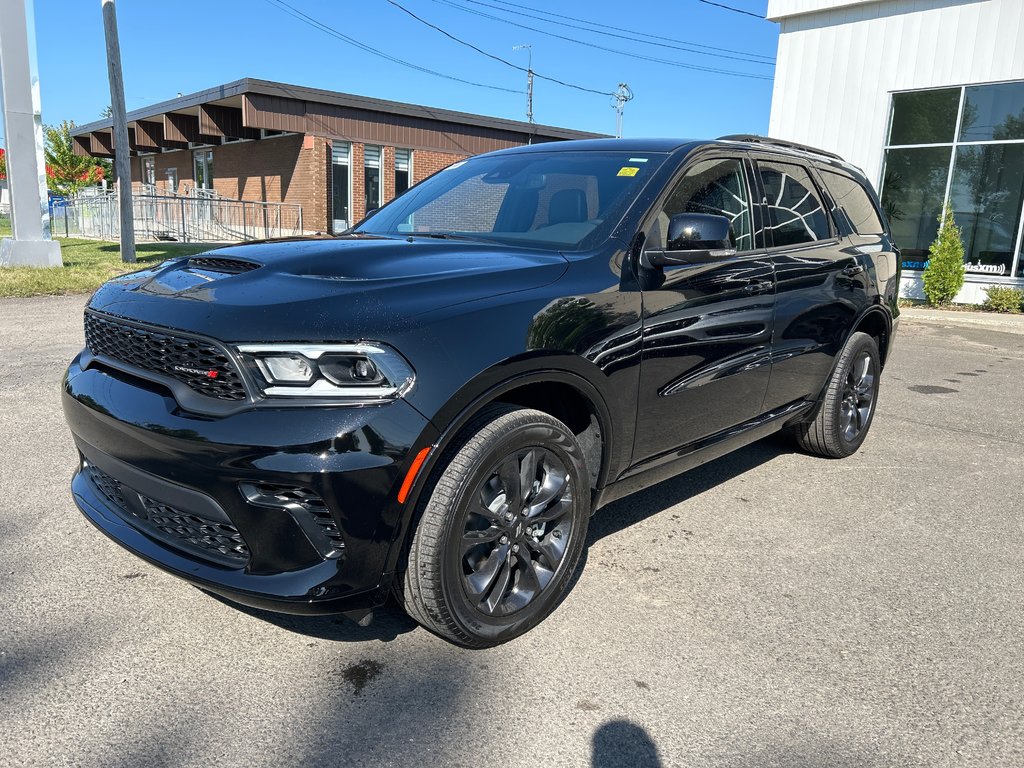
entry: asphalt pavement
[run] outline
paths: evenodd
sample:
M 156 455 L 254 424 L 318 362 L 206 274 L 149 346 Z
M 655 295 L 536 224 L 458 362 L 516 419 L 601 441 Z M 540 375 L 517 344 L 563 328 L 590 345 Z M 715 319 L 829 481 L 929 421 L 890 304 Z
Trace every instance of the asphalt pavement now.
M 0 696 L 0 766 L 79 766 L 720 766 L 730 768 L 856 766 L 1013 766 L 1024 765 L 1024 482 L 1024 335 L 957 323 L 905 321 L 882 386 L 878 415 L 863 449 L 849 460 L 831 461 L 804 456 L 774 437 L 607 507 L 592 522 L 586 566 L 557 613 L 524 637 L 496 649 L 472 652 L 449 646 L 392 610 L 364 629 L 339 618 L 297 618 L 237 609 L 135 559 L 94 530 L 75 509 L 67 487 L 77 458 L 58 405 L 62 368 L 82 344 L 81 296 L 0 301 Z

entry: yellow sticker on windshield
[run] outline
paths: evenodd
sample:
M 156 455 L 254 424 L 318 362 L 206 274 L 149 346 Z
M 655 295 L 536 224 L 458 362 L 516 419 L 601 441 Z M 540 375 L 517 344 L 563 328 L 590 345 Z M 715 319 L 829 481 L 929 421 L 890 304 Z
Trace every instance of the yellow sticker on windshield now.
M 636 175 L 639 170 L 639 167 L 624 166 L 626 167 L 621 167 L 617 174 L 617 176 L 623 177 L 621 176 L 631 177 Z

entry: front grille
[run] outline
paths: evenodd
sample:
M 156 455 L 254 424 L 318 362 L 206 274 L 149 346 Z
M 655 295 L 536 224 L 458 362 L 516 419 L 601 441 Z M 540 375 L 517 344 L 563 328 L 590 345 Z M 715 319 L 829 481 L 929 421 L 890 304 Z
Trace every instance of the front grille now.
M 103 355 L 140 368 L 170 376 L 184 383 L 193 390 L 209 397 L 231 401 L 239 401 L 247 399 L 247 392 L 232 360 L 215 344 L 163 331 L 157 331 L 102 317 L 92 312 L 85 312 L 85 336 L 88 347 L 95 355 Z
M 235 567 L 245 565 L 250 555 L 249 549 L 237 528 L 227 523 L 207 519 L 197 515 L 179 510 L 131 490 L 109 475 L 92 465 L 86 465 L 83 470 L 98 490 L 115 505 L 125 519 L 134 524 L 139 530 L 176 548 L 218 563 Z
M 239 259 L 216 257 L 200 257 L 190 257 L 187 267 L 228 274 L 239 274 L 260 268 L 262 265 L 258 263 Z

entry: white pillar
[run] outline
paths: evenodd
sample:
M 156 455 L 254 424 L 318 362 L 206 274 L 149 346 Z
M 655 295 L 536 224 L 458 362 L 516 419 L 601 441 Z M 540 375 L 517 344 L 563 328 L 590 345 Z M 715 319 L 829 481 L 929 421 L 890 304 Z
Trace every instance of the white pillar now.
M 0 266 L 63 266 L 59 244 L 50 239 L 50 223 L 48 209 L 38 75 L 35 48 L 34 21 L 30 0 L 0 0 L 0 78 L 2 86 L 6 147 L 7 178 L 12 211 L 13 238 L 0 239 Z

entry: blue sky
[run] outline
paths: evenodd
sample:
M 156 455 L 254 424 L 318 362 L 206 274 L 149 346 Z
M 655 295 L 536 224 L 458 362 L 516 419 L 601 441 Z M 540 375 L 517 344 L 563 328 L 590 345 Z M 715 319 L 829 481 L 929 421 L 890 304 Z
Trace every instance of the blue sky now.
M 385 0 L 225 0 L 179 0 L 169 3 L 146 0 L 118 0 L 118 13 L 128 110 L 247 76 L 516 119 L 525 119 L 525 95 L 475 87 L 412 70 L 362 51 L 298 20 L 281 8 L 281 1 L 375 50 L 449 75 L 502 88 L 525 90 L 526 75 L 469 49 L 418 22 Z M 612 92 L 624 80 L 636 94 L 625 110 L 624 136 L 711 136 L 741 132 L 766 133 L 778 29 L 774 23 L 693 0 L 521 0 L 395 0 L 419 16 L 490 53 L 525 67 L 528 54 L 511 49 L 518 44 L 531 43 L 535 72 L 598 91 Z M 94 121 L 109 100 L 99 1 L 34 0 L 44 123 L 70 119 L 79 124 Z M 608 97 L 536 80 L 533 112 L 538 122 L 612 134 L 615 116 Z M 769 79 L 738 77 L 632 58 L 508 24 L 513 22 L 596 45 L 695 67 L 737 71 Z M 554 21 L 585 26 L 569 19 L 552 19 L 550 12 L 605 25 L 601 31 L 639 39 L 628 40 L 558 25 Z M 721 0 L 724 4 L 763 15 L 768 0 Z M 683 50 L 696 42 L 704 53 Z

